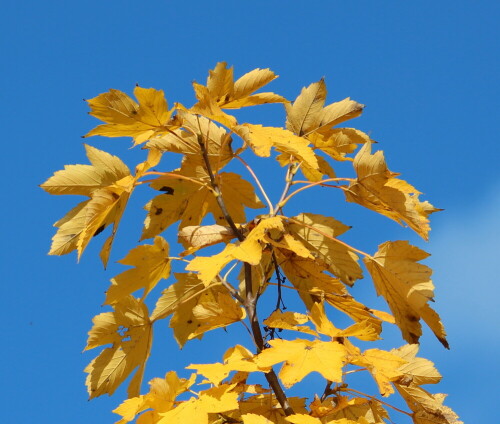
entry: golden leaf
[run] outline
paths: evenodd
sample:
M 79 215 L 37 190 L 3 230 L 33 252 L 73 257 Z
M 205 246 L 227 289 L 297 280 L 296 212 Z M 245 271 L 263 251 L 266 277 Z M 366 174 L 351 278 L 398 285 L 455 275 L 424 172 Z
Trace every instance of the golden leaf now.
M 219 413 L 229 411 L 238 408 L 238 393 L 231 391 L 234 385 L 223 385 L 211 388 L 207 390 L 201 391 L 198 398 L 192 398 L 181 403 L 173 409 L 164 413 L 160 413 L 161 418 L 157 424 L 184 424 L 192 422 L 194 416 L 197 424 L 209 424 L 209 419 L 208 414 L 213 413 Z
M 251 231 L 247 236 L 245 240 L 238 244 L 228 244 L 223 251 L 210 257 L 203 257 L 199 256 L 195 258 L 187 265 L 186 270 L 198 272 L 200 280 L 205 284 L 209 284 L 230 261 L 239 260 L 253 265 L 257 265 L 261 262 L 263 247 L 264 249 L 267 232 L 272 229 L 284 230 L 283 222 L 281 217 L 263 218 Z
M 93 320 L 93 326 L 89 333 L 88 341 L 85 350 L 109 344 L 113 345 L 104 349 L 85 369 L 88 374 L 86 381 L 90 399 L 106 393 L 113 394 L 117 387 L 139 366 L 138 373 L 129 386 L 129 397 L 139 396 L 139 389 L 145 364 L 149 356 L 152 339 L 152 329 L 146 305 L 131 296 L 124 298 L 114 306 L 114 311 L 97 315 Z
M 118 262 L 124 265 L 129 265 L 135 267 L 119 274 L 112 279 L 112 284 L 106 294 L 106 299 L 105 304 L 114 305 L 124 297 L 142 288 L 144 291 L 142 298 L 145 298 L 161 279 L 168 279 L 170 272 L 169 245 L 161 236 L 155 237 L 153 245 L 148 245 L 138 246 L 130 251 L 127 256 Z
M 358 279 L 362 278 L 362 272 L 360 267 L 357 262 L 359 257 L 343 243 L 335 239 L 351 228 L 332 218 L 316 214 L 304 213 L 293 218 L 287 227 L 292 234 L 306 245 L 316 257 L 326 265 L 328 270 L 346 284 L 351 285 Z
M 217 224 L 227 224 L 213 193 L 207 186 L 199 185 L 181 178 L 185 176 L 179 170 L 171 174 L 178 174 L 180 178 L 170 177 L 161 177 L 151 184 L 152 188 L 166 192 L 155 197 L 145 207 L 148 212 L 143 233 L 141 239 L 149 238 L 158 234 L 180 219 L 180 228 L 195 225 L 199 225 L 207 213 L 212 213 Z M 245 207 L 256 209 L 264 207 L 256 195 L 252 184 L 233 173 L 222 173 L 217 176 L 220 189 L 228 212 L 236 223 L 246 222 Z
M 177 396 L 189 390 L 189 388 L 194 384 L 195 374 L 192 375 L 190 379 L 179 378 L 175 371 L 171 371 L 166 374 L 165 379 L 155 378 L 149 382 L 150 390 L 147 394 L 125 400 L 122 404 L 112 412 L 122 416 L 122 419 L 115 424 L 124 424 L 133 420 L 140 413 L 151 408 L 153 410 L 148 412 L 157 420 L 160 418 L 158 413 L 166 412 L 172 409 Z
M 216 225 L 200 226 L 188 226 L 181 229 L 178 233 L 178 241 L 182 244 L 184 248 L 188 249 L 188 253 L 192 253 L 201 248 L 211 246 L 220 243 L 229 241 L 236 237 L 231 227 L 214 224 Z
M 348 359 L 349 363 L 367 368 L 375 380 L 382 396 L 388 396 L 394 392 L 391 382 L 398 380 L 403 374 L 400 368 L 408 362 L 396 354 L 378 349 L 369 349 L 358 355 L 350 355 Z
M 275 396 L 270 394 L 260 394 L 255 396 L 252 396 L 242 401 L 240 401 L 239 406 L 242 416 L 253 415 L 261 416 L 270 423 L 277 424 L 289 424 L 286 420 L 286 416 Z M 305 407 L 305 398 L 288 397 L 288 401 L 295 413 L 306 413 L 308 412 Z M 259 420 L 257 424 L 266 423 L 266 421 Z
M 364 260 L 366 266 L 372 277 L 378 296 L 382 295 L 386 300 L 395 318 L 396 324 L 400 327 L 404 339 L 410 343 L 417 343 L 422 333 L 420 318 L 425 321 L 443 345 L 448 348 L 445 330 L 438 314 L 426 303 L 433 298 L 433 285 L 430 277 L 433 270 L 417 262 L 428 257 L 429 254 L 405 241 L 396 241 L 381 244 L 377 253 L 372 257 L 367 256 Z
M 287 115 L 287 128 L 300 136 L 309 134 L 318 131 L 326 130 L 342 122 L 359 116 L 362 112 L 364 106 L 348 98 L 341 101 L 333 103 L 323 108 L 326 99 L 327 93 L 325 82 L 322 78 L 320 81 L 311 84 L 307 87 L 303 88 L 300 94 L 292 105 L 285 104 Z
M 283 251 L 278 254 L 278 261 L 287 278 L 296 288 L 301 299 L 309 310 L 313 307 L 315 303 L 323 299 L 339 310 L 345 313 L 354 320 L 359 323 L 366 321 L 368 327 L 371 327 L 376 334 L 380 334 L 381 330 L 381 321 L 370 313 L 370 309 L 364 305 L 356 301 L 353 297 L 349 295 L 344 285 L 337 279 L 323 272 L 327 266 L 322 263 L 321 265 L 312 260 L 292 255 L 285 255 Z M 370 330 L 367 334 L 372 334 Z
M 271 328 L 276 328 L 296 331 L 304 333 L 313 335 L 318 337 L 318 333 L 307 326 L 303 325 L 310 321 L 307 315 L 289 311 L 287 312 L 282 312 L 276 309 L 268 318 L 263 321 L 263 324 Z
M 375 400 L 370 400 L 362 398 L 352 398 L 350 399 L 344 396 L 337 396 L 333 399 L 336 405 L 329 411 L 325 415 L 324 422 L 330 424 L 386 424 L 385 419 L 389 418 L 387 411 L 383 408 L 381 404 Z
M 213 70 L 209 71 L 206 87 L 199 86 L 195 88 L 196 96 L 200 102 L 205 99 L 200 95 L 201 87 L 205 88 L 210 99 L 220 108 L 232 109 L 236 109 L 247 106 L 251 106 L 268 103 L 284 103 L 288 101 L 281 96 L 271 93 L 260 93 L 255 95 L 251 95 L 252 93 L 266 85 L 277 77 L 274 73 L 268 69 L 255 69 L 247 73 L 234 82 L 233 72 L 233 68 L 227 68 L 226 62 L 219 62 Z
M 322 424 L 322 422 L 320 419 L 304 414 L 294 414 L 289 416 L 285 419 L 292 424 Z
M 259 366 L 268 367 L 284 361 L 284 363 L 279 373 L 279 377 L 287 389 L 300 381 L 307 375 L 312 372 L 318 372 L 329 381 L 338 382 L 342 382 L 342 368 L 344 364 L 346 353 L 344 346 L 339 343 L 333 341 L 329 342 L 324 342 L 319 340 L 311 341 L 297 339 L 293 341 L 275 339 L 270 341 L 271 348 L 263 350 L 257 357 L 256 361 Z
M 361 131 L 353 128 L 334 128 L 330 129 L 324 130 L 320 132 L 313 132 L 307 136 L 315 148 L 320 150 L 329 156 L 338 161 L 352 160 L 351 158 L 347 158 L 346 155 L 354 152 L 359 144 L 361 144 L 373 142 L 368 135 Z
M 274 127 L 265 127 L 260 125 L 244 124 L 233 129 L 252 149 L 256 155 L 269 158 L 272 146 L 278 151 L 291 156 L 296 160 L 300 162 L 304 162 L 309 168 L 318 169 L 319 165 L 315 154 L 309 145 L 309 141 L 301 137 L 296 136 L 290 131 L 282 128 Z
M 147 148 L 154 148 L 164 151 L 179 153 L 186 155 L 185 160 L 196 161 L 200 166 L 203 163 L 202 152 L 200 145 L 200 141 L 205 147 L 213 172 L 217 172 L 225 166 L 233 156 L 231 145 L 232 139 L 228 132 L 223 128 L 218 126 L 204 116 L 195 115 L 186 111 L 180 110 L 176 117 L 180 128 L 159 136 L 153 138 L 146 144 Z
M 347 201 L 357 203 L 394 220 L 400 224 L 404 222 L 427 241 L 430 229 L 428 215 L 440 210 L 435 208 L 428 202 L 422 202 L 418 199 L 420 192 L 405 181 L 394 178 L 398 175 L 388 170 L 382 150 L 371 155 L 371 143 L 366 143 L 356 156 L 353 164 L 357 174 L 357 179 L 344 189 Z
M 177 281 L 162 293 L 151 316 L 153 322 L 173 314 L 169 324 L 174 331 L 174 336 L 181 348 L 189 340 L 197 337 L 201 338 L 204 332 L 217 328 L 224 327 L 245 317 L 244 312 L 223 286 L 214 282 L 209 287 L 205 287 L 196 274 L 190 273 L 174 273 Z
M 441 381 L 442 376 L 437 370 L 432 362 L 424 358 L 415 357 L 419 348 L 419 344 L 409 344 L 396 349 L 391 350 L 391 353 L 397 355 L 408 362 L 400 368 L 400 372 L 405 376 L 397 381 L 403 385 L 415 384 L 413 385 L 435 384 Z
M 135 145 L 142 143 L 149 139 L 155 134 L 165 132 L 173 110 L 169 110 L 162 90 L 147 89 L 136 86 L 134 90 L 134 94 L 139 103 L 137 103 L 126 94 L 118 90 L 113 89 L 87 101 L 91 109 L 89 114 L 107 123 L 100 125 L 89 132 L 85 137 L 97 135 L 112 137 L 130 136 L 134 138 Z
M 240 345 L 235 345 L 226 351 L 223 357 L 223 363 L 205 364 L 192 364 L 185 368 L 196 370 L 198 374 L 204 375 L 212 384 L 217 385 L 229 375 L 232 371 L 253 372 L 259 371 L 260 369 L 254 361 L 254 355 L 246 348 Z

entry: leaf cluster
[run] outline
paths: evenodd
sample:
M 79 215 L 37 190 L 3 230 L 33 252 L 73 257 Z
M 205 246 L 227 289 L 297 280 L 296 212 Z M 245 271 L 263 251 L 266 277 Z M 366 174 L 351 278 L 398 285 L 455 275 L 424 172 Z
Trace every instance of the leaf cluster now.
M 374 141 L 362 131 L 338 125 L 362 115 L 363 105 L 349 98 L 326 105 L 327 89 L 323 79 L 304 88 L 293 102 L 272 92 L 256 92 L 277 77 L 270 69 L 255 69 L 234 81 L 233 71 L 223 61 L 210 71 L 205 85 L 193 83 L 196 102 L 191 108 L 176 102 L 170 109 L 162 90 L 134 88 L 135 99 L 116 89 L 89 100 L 90 114 L 103 122 L 85 136 L 129 137 L 148 154 L 132 171 L 117 157 L 89 145 L 85 146 L 90 165 L 67 165 L 40 186 L 53 195 L 78 195 L 87 197 L 56 223 L 50 254 L 61 255 L 76 251 L 79 259 L 90 241 L 108 227 L 112 229 L 99 254 L 106 267 L 118 226 L 132 192 L 147 183 L 157 194 L 148 202 L 141 240 L 152 240 L 134 247 L 119 263 L 129 267 L 112 279 L 104 301 L 112 310 L 95 316 L 85 349 L 102 349 L 86 368 L 90 398 L 113 393 L 129 376 L 128 397 L 115 411 L 121 424 L 136 420 L 137 424 L 232 423 L 257 424 L 272 423 L 321 424 L 382 423 L 390 421 L 389 411 L 408 415 L 415 424 L 458 423 L 458 417 L 443 404 L 444 395 L 430 393 L 421 386 L 440 382 L 441 376 L 430 361 L 416 356 L 424 322 L 446 348 L 446 333 L 438 314 L 429 305 L 433 298 L 432 269 L 421 263 L 429 254 L 405 241 L 386 241 L 373 253 L 366 253 L 341 240 L 350 227 L 334 218 L 307 210 L 289 217 L 285 211 L 290 201 L 304 191 L 320 187 L 341 191 L 346 199 L 407 226 L 427 241 L 430 215 L 439 210 L 419 198 L 420 192 L 388 168 L 382 151 L 372 152 Z M 141 394 L 143 374 L 151 351 L 154 323 L 167 318 L 179 347 L 213 330 L 237 323 L 247 328 L 251 347 L 230 346 L 219 363 L 190 365 L 191 377 L 181 378 L 174 370 L 149 382 L 149 392 Z M 273 158 L 286 169 L 281 197 L 272 202 L 265 189 L 265 182 L 244 159 L 251 154 L 263 159 Z M 275 102 L 285 106 L 286 121 L 283 127 L 272 127 L 238 121 L 232 110 Z M 362 262 L 380 296 L 386 300 L 390 313 L 373 309 L 356 300 L 349 289 L 364 276 Z M 355 341 L 374 342 L 381 338 L 383 324 L 398 326 L 407 345 L 387 351 L 378 348 L 360 349 Z M 316 372 L 325 379 L 325 388 L 311 399 L 287 396 L 286 390 Z M 352 387 L 349 376 L 360 371 L 372 376 L 379 392 L 371 396 Z M 176 224 L 182 252 L 174 257 L 161 233 Z M 273 313 L 261 322 L 257 306 L 265 296 L 277 302 Z M 303 304 L 305 313 L 284 310 L 288 293 L 296 293 Z M 157 171 L 163 155 L 179 155 L 179 168 Z M 400 410 L 382 399 L 398 392 L 407 403 L 408 411 Z M 352 162 L 353 176 L 337 177 L 335 166 L 339 162 Z M 331 319 L 334 309 L 353 323 L 339 329 Z M 249 178 L 227 170 L 228 164 L 240 165 Z M 159 284 L 163 289 L 158 299 L 150 299 L 152 291 Z M 176 261 L 182 272 L 172 272 L 172 261 Z M 258 383 L 258 375 L 265 377 L 266 384 Z

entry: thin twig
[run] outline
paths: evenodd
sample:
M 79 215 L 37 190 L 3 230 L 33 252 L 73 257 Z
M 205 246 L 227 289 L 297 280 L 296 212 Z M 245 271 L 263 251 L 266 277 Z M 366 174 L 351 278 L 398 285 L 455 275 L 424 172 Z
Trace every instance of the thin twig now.
M 331 179 L 319 181 L 318 182 L 310 183 L 309 184 L 298 189 L 293 192 L 281 201 L 283 205 L 287 203 L 290 199 L 299 193 L 305 190 L 316 186 L 325 184 L 325 182 L 329 182 L 337 180 L 344 180 L 346 179 L 341 179 L 331 178 Z M 330 187 L 337 188 L 341 188 L 341 186 L 336 186 L 330 185 Z
M 284 189 L 280 198 L 277 204 L 274 208 L 273 215 L 274 216 L 279 212 L 284 204 L 283 202 L 287 195 L 290 189 L 293 182 L 293 179 L 300 167 L 300 162 L 299 164 L 291 163 L 288 168 L 285 179 L 286 183 Z
M 356 390 L 348 387 L 346 388 L 338 389 L 341 391 L 345 391 L 355 393 L 368 398 L 374 400 L 391 408 L 399 412 L 407 415 L 411 417 L 413 415 L 412 414 L 406 411 L 400 409 L 384 401 L 379 399 L 376 397 Z
M 367 253 L 357 249 L 342 241 L 319 230 L 313 226 L 306 224 L 305 223 L 300 221 L 293 218 L 287 218 L 289 221 L 305 227 L 310 229 L 320 234 L 329 239 L 339 243 L 340 244 L 344 246 L 350 250 L 360 254 L 366 257 L 370 257 L 372 256 Z
M 238 155 L 233 156 L 238 159 L 245 167 L 254 179 L 269 207 L 270 211 L 269 213 L 272 215 L 274 214 L 274 209 L 272 204 L 260 181 L 255 173 L 248 163 L 242 158 Z

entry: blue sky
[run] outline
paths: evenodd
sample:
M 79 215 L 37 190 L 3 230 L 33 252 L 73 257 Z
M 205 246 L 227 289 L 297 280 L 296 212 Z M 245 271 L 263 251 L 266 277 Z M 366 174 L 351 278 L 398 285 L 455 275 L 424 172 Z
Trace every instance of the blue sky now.
M 236 76 L 258 67 L 269 67 L 281 76 L 269 88 L 293 100 L 302 87 L 325 76 L 331 102 L 349 96 L 366 105 L 365 113 L 351 124 L 369 133 L 385 152 L 389 167 L 425 193 L 425 198 L 446 211 L 435 215 L 429 244 L 396 224 L 352 205 L 345 209 L 340 198 L 328 199 L 311 212 L 329 212 L 353 227 L 350 242 L 367 251 L 375 251 L 378 244 L 390 239 L 407 239 L 433 254 L 427 263 L 435 269 L 436 307 L 446 323 L 452 351 L 445 351 L 430 335 L 423 337 L 421 353 L 435 362 L 444 377 L 442 384 L 428 389 L 449 394 L 447 402 L 468 423 L 493 422 L 498 366 L 498 292 L 495 266 L 498 262 L 500 186 L 496 124 L 499 120 L 499 35 L 500 5 L 493 0 L 396 2 L 382 1 L 251 1 L 179 2 L 152 0 L 143 3 L 124 0 L 72 2 L 50 0 L 46 2 L 4 0 L 2 7 L 0 42 L 3 62 L 0 72 L 5 191 L 0 215 L 3 237 L 1 257 L 4 293 L 1 312 L 3 326 L 0 397 L 4 406 L 0 415 L 3 422 L 30 423 L 111 423 L 118 417 L 109 412 L 122 401 L 124 392 L 88 402 L 82 370 L 94 354 L 81 354 L 92 317 L 100 312 L 109 278 L 124 269 L 112 264 L 105 273 L 96 257 L 101 240 L 93 243 L 77 266 L 75 256 L 47 257 L 54 224 L 77 200 L 46 195 L 37 185 L 68 163 L 87 163 L 80 136 L 96 125 L 83 101 L 113 87 L 130 93 L 135 85 L 165 89 L 167 100 L 193 104 L 191 81 L 204 82 L 208 69 L 223 60 L 234 66 Z M 197 355 L 204 344 L 195 342 L 180 353 L 165 326 L 156 332 L 157 345 L 147 379 L 201 360 Z M 144 215 L 141 208 L 147 199 L 147 193 L 135 195 L 110 261 L 120 259 L 136 242 Z M 92 138 L 87 143 L 122 156 L 132 166 L 141 159 L 139 151 L 129 150 L 129 140 Z M 281 126 L 282 110 L 274 105 L 255 110 L 254 119 Z M 230 343 L 225 334 L 206 337 L 216 360 Z M 369 290 L 370 281 L 362 281 L 356 290 Z M 404 344 L 395 336 L 388 337 L 394 345 Z M 312 195 L 302 203 L 314 207 Z

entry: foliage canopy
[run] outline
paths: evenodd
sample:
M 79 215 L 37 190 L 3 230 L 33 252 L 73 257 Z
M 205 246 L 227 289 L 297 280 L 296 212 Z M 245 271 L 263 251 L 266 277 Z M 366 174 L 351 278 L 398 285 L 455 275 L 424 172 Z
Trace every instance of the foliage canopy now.
M 129 376 L 128 397 L 115 411 L 121 424 L 136 420 L 138 424 L 228 423 L 362 424 L 390 422 L 390 414 L 406 414 L 416 424 L 459 423 L 457 415 L 443 404 L 444 394 L 431 394 L 421 386 L 440 382 L 441 376 L 430 361 L 417 356 L 423 321 L 447 349 L 446 333 L 438 314 L 428 305 L 433 299 L 432 269 L 421 263 L 429 254 L 406 241 L 386 241 L 371 255 L 342 241 L 342 235 L 351 228 L 334 218 L 306 211 L 290 217 L 284 212 L 289 202 L 303 191 L 321 186 L 342 191 L 347 202 L 354 202 L 410 228 L 427 241 L 430 215 L 439 210 L 419 198 L 420 192 L 388 168 L 382 151 L 373 152 L 373 140 L 361 130 L 337 126 L 362 114 L 363 105 L 348 98 L 325 106 L 327 93 L 324 79 L 305 87 L 293 102 L 271 92 L 255 93 L 277 77 L 270 69 L 255 69 L 234 81 L 233 68 L 221 61 L 209 74 L 206 85 L 193 83 L 197 101 L 190 109 L 177 102 L 170 109 L 162 90 L 135 87 L 134 98 L 114 88 L 88 101 L 92 115 L 104 122 L 85 136 L 130 137 L 148 153 L 132 172 L 120 158 L 91 146 L 85 146 L 90 165 L 67 165 L 40 186 L 49 193 L 86 196 L 57 223 L 50 254 L 61 255 L 76 251 L 79 259 L 91 240 L 107 227 L 113 227 L 99 254 L 106 267 L 118 225 L 133 191 L 146 183 L 158 193 L 145 206 L 147 213 L 140 241 L 151 240 L 132 249 L 119 263 L 129 267 L 112 279 L 104 301 L 112 310 L 95 316 L 85 349 L 102 349 L 86 368 L 90 398 L 113 393 Z M 189 365 L 190 377 L 180 377 L 175 370 L 150 381 L 149 393 L 141 392 L 143 375 L 152 346 L 154 323 L 168 318 L 179 347 L 209 331 L 237 323 L 247 328 L 251 347 L 230 346 L 219 363 Z M 251 153 L 261 158 L 274 158 L 286 169 L 281 198 L 272 203 L 260 179 L 244 158 Z M 285 127 L 270 127 L 238 121 L 230 110 L 281 102 L 287 111 Z M 391 313 L 372 309 L 355 299 L 349 290 L 363 275 L 360 257 L 379 295 L 385 299 Z M 389 351 L 376 348 L 362 350 L 355 341 L 374 342 L 381 338 L 382 324 L 398 326 L 407 344 Z M 325 386 L 312 399 L 287 396 L 287 390 L 315 371 L 325 379 Z M 352 387 L 349 376 L 359 371 L 372 375 L 380 393 L 369 395 Z M 183 250 L 178 256 L 170 256 L 170 245 L 160 234 L 173 225 L 178 225 L 178 241 Z M 156 170 L 163 155 L 180 154 L 180 168 L 163 171 Z M 295 292 L 303 303 L 305 313 L 284 310 L 287 293 Z M 265 296 L 277 303 L 273 312 L 261 322 L 256 309 Z M 333 164 L 352 161 L 354 176 L 338 177 Z M 406 412 L 383 400 L 397 392 L 408 403 Z M 347 328 L 338 328 L 331 318 L 334 309 L 353 321 Z M 239 163 L 249 179 L 225 169 L 230 162 Z M 152 301 L 151 292 L 159 284 L 164 288 L 160 296 Z M 183 272 L 171 272 L 173 262 L 183 266 Z

